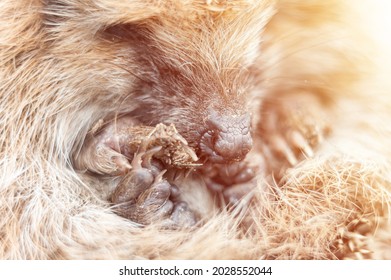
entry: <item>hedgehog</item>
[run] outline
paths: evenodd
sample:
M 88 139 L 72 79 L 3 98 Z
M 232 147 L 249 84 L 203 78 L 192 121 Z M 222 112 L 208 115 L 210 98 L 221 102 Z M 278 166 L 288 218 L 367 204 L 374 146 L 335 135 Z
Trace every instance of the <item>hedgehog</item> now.
M 374 99 L 372 93 L 382 92 L 374 87 L 386 87 L 386 79 L 373 80 L 372 66 L 376 57 L 362 20 L 369 13 L 359 13 L 364 4 L 354 5 L 348 1 L 246 0 L 153 0 L 149 1 L 75 0 L 4 0 L 0 5 L 0 100 L 0 169 L 0 257 L 4 259 L 102 259 L 157 258 L 216 259 L 345 258 L 355 250 L 368 255 L 367 244 L 359 245 L 354 231 L 361 225 L 375 225 L 380 216 L 387 229 L 388 182 L 386 156 L 388 134 L 373 131 L 372 123 L 378 125 L 377 118 L 365 105 L 370 104 L 380 112 L 388 112 L 389 100 L 380 94 Z M 361 232 L 365 239 L 377 233 L 372 230 Z M 354 119 L 356 108 L 368 113 Z M 374 162 L 368 160 L 373 154 L 377 156 Z M 355 134 L 346 137 L 346 130 Z

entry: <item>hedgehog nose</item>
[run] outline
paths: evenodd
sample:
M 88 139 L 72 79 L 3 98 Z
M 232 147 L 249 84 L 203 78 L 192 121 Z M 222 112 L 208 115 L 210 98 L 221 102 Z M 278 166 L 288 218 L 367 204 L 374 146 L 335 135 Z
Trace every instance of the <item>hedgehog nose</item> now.
M 243 160 L 252 147 L 253 142 L 251 135 L 251 119 L 249 114 L 239 115 L 220 115 L 213 111 L 212 110 L 207 121 L 208 130 L 204 135 L 201 141 L 201 151 L 208 155 L 210 161 L 218 163 L 225 163 Z

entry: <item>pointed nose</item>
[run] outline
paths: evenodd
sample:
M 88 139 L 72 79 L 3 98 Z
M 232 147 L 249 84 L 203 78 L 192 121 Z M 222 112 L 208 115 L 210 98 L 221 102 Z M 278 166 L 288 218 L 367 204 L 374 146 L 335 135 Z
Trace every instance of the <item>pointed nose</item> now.
M 206 123 L 208 130 L 204 134 L 201 140 L 200 148 L 204 155 L 207 155 L 210 161 L 218 163 L 225 163 L 243 160 L 252 147 L 253 142 L 251 135 L 251 119 L 249 114 L 239 115 L 220 115 L 212 110 Z

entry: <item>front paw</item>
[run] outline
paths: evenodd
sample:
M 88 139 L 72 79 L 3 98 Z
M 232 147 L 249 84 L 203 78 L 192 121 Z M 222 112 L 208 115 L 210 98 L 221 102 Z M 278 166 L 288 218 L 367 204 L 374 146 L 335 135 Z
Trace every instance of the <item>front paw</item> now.
M 167 180 L 163 178 L 164 171 L 161 170 L 161 166 L 157 165 L 155 160 L 152 164 L 151 159 L 152 155 L 159 152 L 161 148 L 157 147 L 147 151 L 138 153 L 134 158 L 132 162 L 132 170 L 126 175 L 125 175 L 111 196 L 111 202 L 114 204 L 113 209 L 119 215 L 136 222 L 145 225 L 153 223 L 161 222 L 164 226 L 172 228 L 179 227 L 189 227 L 195 225 L 197 219 L 185 202 L 180 201 L 180 193 L 178 188 L 174 185 L 170 184 Z
M 123 117 L 107 123 L 101 120 L 93 127 L 87 135 L 82 147 L 74 152 L 73 157 L 73 167 L 79 171 L 87 171 L 95 174 L 112 176 L 123 175 L 127 173 L 131 168 L 129 161 L 138 148 L 130 146 L 129 143 L 135 140 L 140 135 L 144 135 L 149 132 L 148 128 L 140 126 L 138 124 L 132 117 Z M 129 128 L 135 128 L 133 132 L 129 132 Z
M 331 131 L 330 126 L 325 115 L 325 108 L 317 97 L 303 93 L 301 94 L 266 100 L 263 105 L 261 112 L 262 117 L 257 131 L 262 142 L 266 145 L 266 149 L 269 153 L 268 161 L 273 162 L 273 158 L 278 160 L 280 166 L 282 160 L 286 161 L 291 167 L 296 164 L 304 157 L 313 157 L 316 148 Z
M 257 185 L 257 176 L 262 174 L 264 164 L 263 161 L 263 157 L 259 156 L 252 156 L 251 161 L 251 165 L 248 160 L 246 161 L 236 162 L 228 164 L 216 164 L 204 167 L 205 180 L 208 187 L 215 192 L 222 194 L 225 202 L 230 205 L 234 205 L 245 197 L 251 198 L 251 192 Z
M 124 175 L 132 168 L 129 161 L 133 159 L 134 154 L 155 148 L 160 147 L 161 149 L 152 155 L 161 162 L 168 168 L 186 168 L 190 169 L 199 165 L 195 163 L 198 159 L 194 151 L 188 145 L 186 141 L 177 131 L 174 125 L 167 126 L 163 124 L 159 124 L 155 127 L 146 126 L 140 125 L 130 117 L 124 117 L 106 124 L 101 124 L 91 130 L 82 148 L 73 156 L 73 165 L 76 170 L 87 171 L 98 174 L 111 176 Z

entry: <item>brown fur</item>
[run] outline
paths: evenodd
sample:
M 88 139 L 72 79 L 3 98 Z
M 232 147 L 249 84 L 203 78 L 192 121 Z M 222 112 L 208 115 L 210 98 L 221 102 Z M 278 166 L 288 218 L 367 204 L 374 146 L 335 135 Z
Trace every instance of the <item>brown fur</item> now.
M 125 258 L 246 259 L 272 258 L 283 259 L 314 258 L 318 259 L 354 257 L 383 258 L 384 245 L 390 246 L 388 233 L 388 205 L 391 201 L 390 186 L 390 104 L 387 80 L 379 74 L 383 49 L 375 49 L 376 37 L 369 44 L 365 33 L 373 34 L 370 24 L 355 16 L 364 7 L 349 7 L 350 1 L 281 0 L 189 1 L 37 0 L 5 1 L 0 3 L 0 129 L 0 257 L 6 259 L 91 259 Z M 256 114 L 254 127 L 261 127 L 269 112 L 260 105 L 263 100 L 278 104 L 281 98 L 302 96 L 303 92 L 318 98 L 332 125 L 332 133 L 319 148 L 314 156 L 287 170 L 285 161 L 271 153 L 266 134 L 256 132 L 257 147 L 252 154 L 267 157 L 266 166 L 258 177 L 258 186 L 254 191 L 255 197 L 247 207 L 245 201 L 232 211 L 218 209 L 200 177 L 193 176 L 182 183 L 184 197 L 203 220 L 196 229 L 163 230 L 157 224 L 141 227 L 113 213 L 106 198 L 115 182 L 74 171 L 72 157 L 78 153 L 87 134 L 100 119 L 109 119 L 133 111 L 138 120 L 146 124 L 173 123 L 190 144 L 198 137 L 191 128 L 203 125 L 207 104 L 218 111 L 239 114 L 251 108 Z M 369 230 L 359 229 L 360 224 L 370 223 Z M 281 179 L 274 186 L 272 174 Z M 372 255 L 363 249 L 375 250 Z

